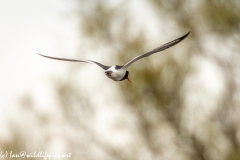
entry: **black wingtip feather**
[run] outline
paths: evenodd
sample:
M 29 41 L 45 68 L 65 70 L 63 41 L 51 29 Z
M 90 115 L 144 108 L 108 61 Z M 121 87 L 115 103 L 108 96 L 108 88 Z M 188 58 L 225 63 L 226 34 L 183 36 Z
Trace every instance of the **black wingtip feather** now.
M 183 36 L 178 39 L 181 40 L 182 40 L 186 38 L 190 33 L 190 30 L 188 33 Z

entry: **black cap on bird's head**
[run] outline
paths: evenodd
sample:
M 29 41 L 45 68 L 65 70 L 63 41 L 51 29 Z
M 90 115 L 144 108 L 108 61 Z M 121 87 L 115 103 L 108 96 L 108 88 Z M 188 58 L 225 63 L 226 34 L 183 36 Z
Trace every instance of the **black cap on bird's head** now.
M 129 78 L 128 79 L 129 72 L 127 70 L 124 76 L 120 81 L 122 81 L 126 79 L 130 82 L 131 82 Z

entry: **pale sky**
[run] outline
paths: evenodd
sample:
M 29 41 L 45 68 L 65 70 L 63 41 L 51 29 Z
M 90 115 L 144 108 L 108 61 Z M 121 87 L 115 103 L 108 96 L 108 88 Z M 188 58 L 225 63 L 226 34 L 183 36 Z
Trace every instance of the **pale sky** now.
M 74 10 L 74 5 L 72 1 L 54 0 L 49 1 L 47 0 L 4 0 L 0 2 L 0 18 L 1 22 L 0 29 L 0 71 L 1 75 L 0 82 L 0 97 L 1 95 L 0 106 L 1 110 L 0 115 L 0 122 L 4 123 L 4 119 L 7 114 L 5 113 L 12 113 L 17 109 L 17 105 L 19 101 L 19 96 L 22 94 L 29 94 L 44 95 L 48 87 L 46 85 L 48 80 L 45 77 L 56 72 L 61 72 L 61 67 L 65 67 L 61 65 L 56 66 L 52 63 L 45 61 L 36 54 L 36 52 L 47 54 L 58 52 L 62 53 L 68 51 L 70 54 L 75 52 L 77 44 L 77 34 L 76 36 L 77 28 L 77 22 L 72 15 L 72 10 Z M 40 102 L 44 103 L 46 102 L 42 101 Z

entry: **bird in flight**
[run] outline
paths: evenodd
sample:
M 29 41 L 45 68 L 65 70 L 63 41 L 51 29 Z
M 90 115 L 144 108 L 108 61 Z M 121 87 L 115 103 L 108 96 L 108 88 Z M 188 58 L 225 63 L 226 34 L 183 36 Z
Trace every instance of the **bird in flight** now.
M 183 36 L 165 44 L 158 47 L 144 54 L 137 56 L 122 66 L 118 65 L 108 66 L 101 64 L 101 63 L 90 60 L 79 60 L 62 58 L 54 57 L 44 55 L 37 53 L 40 55 L 47 58 L 58 60 L 76 62 L 83 62 L 93 64 L 98 66 L 105 70 L 105 75 L 109 78 L 115 81 L 122 81 L 126 79 L 130 82 L 131 82 L 129 78 L 129 71 L 127 71 L 127 68 L 133 63 L 141 59 L 149 56 L 155 53 L 162 51 L 175 45 L 183 40 L 188 36 L 190 32 L 189 32 Z

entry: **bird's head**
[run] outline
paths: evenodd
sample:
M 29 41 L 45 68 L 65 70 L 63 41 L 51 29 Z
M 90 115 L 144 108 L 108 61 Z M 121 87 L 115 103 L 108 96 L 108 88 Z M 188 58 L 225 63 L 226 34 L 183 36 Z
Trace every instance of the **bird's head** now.
M 124 76 L 121 81 L 126 79 L 130 82 L 131 82 L 128 76 L 129 76 L 129 72 L 127 70 Z

